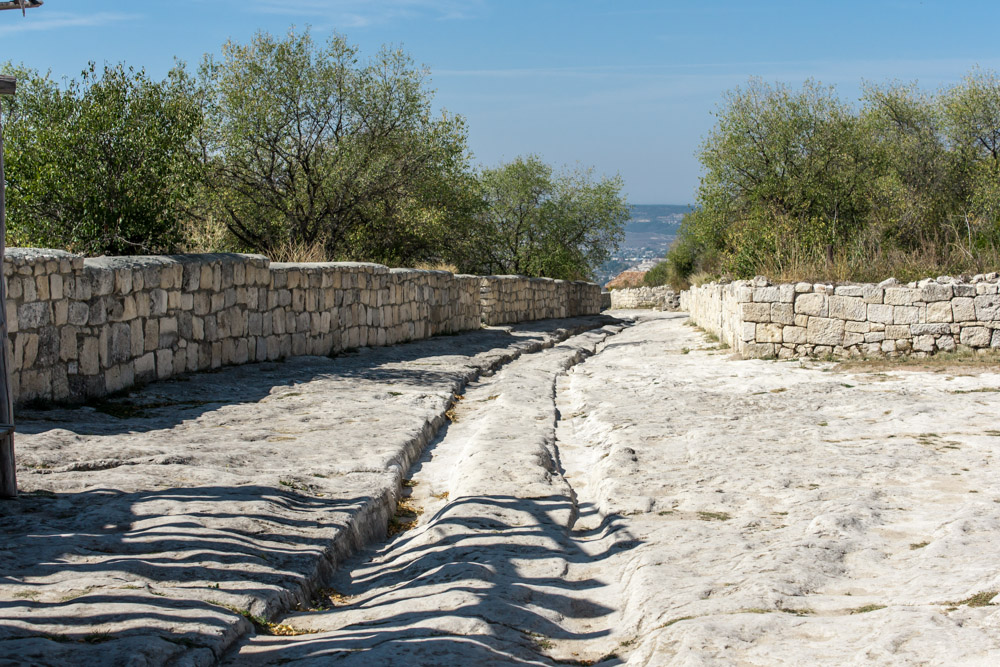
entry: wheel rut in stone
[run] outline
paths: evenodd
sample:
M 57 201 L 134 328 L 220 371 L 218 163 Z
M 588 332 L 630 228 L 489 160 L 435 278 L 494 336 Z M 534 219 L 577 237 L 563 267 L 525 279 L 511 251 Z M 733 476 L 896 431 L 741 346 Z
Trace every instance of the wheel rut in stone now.
M 495 374 L 470 385 L 452 413 L 452 420 L 413 468 L 404 507 L 423 511 L 415 527 L 349 562 L 334 575 L 326 599 L 334 608 L 291 615 L 281 622 L 307 634 L 291 637 L 253 637 L 229 660 L 233 664 L 295 663 L 404 664 L 582 664 L 615 663 L 609 647 L 617 647 L 618 579 L 606 561 L 635 542 L 617 516 L 598 517 L 594 506 L 578 507 L 576 493 L 562 473 L 564 462 L 557 439 L 556 380 L 624 327 L 610 326 L 573 337 L 550 349 L 518 359 Z

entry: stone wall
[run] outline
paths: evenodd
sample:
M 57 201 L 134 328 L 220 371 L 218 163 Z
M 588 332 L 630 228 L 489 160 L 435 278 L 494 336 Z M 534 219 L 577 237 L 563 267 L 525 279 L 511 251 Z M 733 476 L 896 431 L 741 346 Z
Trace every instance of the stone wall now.
M 612 309 L 620 309 L 652 308 L 664 311 L 674 311 L 680 308 L 680 297 L 673 289 L 667 286 L 649 287 L 621 288 L 612 290 L 610 294 Z
M 488 276 L 480 278 L 480 300 L 482 307 L 482 322 L 489 326 L 530 320 L 571 317 L 601 312 L 601 290 L 597 284 L 580 281 L 568 281 L 543 278 L 529 278 L 521 276 Z
M 481 277 L 360 263 L 271 264 L 264 256 L 232 254 L 86 258 L 61 251 L 9 248 L 3 270 L 8 289 L 7 314 L 14 400 L 78 401 L 111 393 L 140 383 L 185 372 L 307 354 L 326 355 L 349 348 L 391 344 L 470 329 L 487 324 L 597 313 L 600 309 L 598 285 L 516 277 Z
M 903 285 L 891 279 L 878 284 L 837 285 L 804 283 L 772 285 L 765 279 L 699 286 L 681 293 L 681 306 L 698 325 L 715 334 L 745 357 L 772 357 L 785 358 L 824 355 L 866 357 L 910 355 L 919 356 L 958 349 L 981 350 L 1000 347 L 1000 277 L 993 272 L 964 280 L 943 277 Z

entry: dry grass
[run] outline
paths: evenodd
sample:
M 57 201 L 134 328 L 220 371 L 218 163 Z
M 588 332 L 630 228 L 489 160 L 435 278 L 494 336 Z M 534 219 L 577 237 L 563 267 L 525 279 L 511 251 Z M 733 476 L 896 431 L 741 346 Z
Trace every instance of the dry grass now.
M 417 262 L 413 268 L 424 270 L 445 271 L 455 274 L 459 273 L 457 266 L 453 264 L 444 262 Z
M 268 254 L 273 261 L 278 262 L 313 263 L 330 261 L 326 251 L 325 245 L 322 240 L 317 240 L 312 243 L 307 243 L 303 241 L 292 241 L 288 240 L 276 247 L 271 248 Z
M 903 357 L 881 359 L 853 359 L 840 361 L 832 370 L 836 372 L 848 373 L 901 371 L 946 373 L 956 375 L 972 375 L 987 372 L 1000 372 L 1000 351 L 990 349 L 976 352 L 970 350 L 942 353 L 923 358 Z
M 408 498 L 401 498 L 397 503 L 396 510 L 394 516 L 390 518 L 388 526 L 388 536 L 392 537 L 415 527 L 423 510 L 414 504 L 412 500 Z
M 189 219 L 181 224 L 183 242 L 181 250 L 188 253 L 198 253 L 219 252 L 226 248 L 229 237 L 229 233 L 224 223 L 212 216 L 204 220 Z

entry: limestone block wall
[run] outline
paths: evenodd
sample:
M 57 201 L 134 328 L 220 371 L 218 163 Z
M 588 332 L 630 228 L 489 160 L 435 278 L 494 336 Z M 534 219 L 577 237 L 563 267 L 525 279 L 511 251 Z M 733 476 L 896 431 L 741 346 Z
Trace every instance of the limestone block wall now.
M 601 309 L 601 291 L 597 284 L 580 281 L 568 281 L 543 278 L 529 278 L 521 276 L 488 276 L 480 278 L 480 296 L 483 324 L 494 325 L 541 319 L 570 317 L 598 313 Z
M 217 254 L 146 257 L 87 258 L 56 250 L 8 248 L 3 270 L 9 294 L 6 305 L 12 363 L 12 388 L 17 403 L 33 400 L 78 401 L 109 394 L 135 384 L 192 371 L 307 354 L 324 355 L 355 347 L 391 344 L 481 327 L 486 307 L 482 299 L 495 291 L 483 285 L 497 286 L 489 307 L 490 319 L 508 322 L 600 312 L 599 288 L 593 284 L 511 277 L 489 278 L 361 263 L 276 264 L 259 255 Z
M 1000 347 L 1000 277 L 996 272 L 962 280 L 944 277 L 902 285 L 891 279 L 878 284 L 829 285 L 805 283 L 772 285 L 764 279 L 698 286 L 682 293 L 681 306 L 697 324 L 714 333 L 745 357 L 854 356 L 870 357 L 908 355 L 922 356 L 959 349 L 982 350 Z
M 649 287 L 644 287 L 615 289 L 610 292 L 611 308 L 618 309 L 650 308 L 667 311 L 674 311 L 680 308 L 680 297 L 673 289 L 667 286 Z

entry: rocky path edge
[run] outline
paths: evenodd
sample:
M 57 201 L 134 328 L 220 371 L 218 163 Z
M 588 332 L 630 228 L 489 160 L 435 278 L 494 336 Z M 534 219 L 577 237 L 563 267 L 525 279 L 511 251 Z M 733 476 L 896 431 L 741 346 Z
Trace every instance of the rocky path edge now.
M 465 385 L 523 355 L 546 349 L 576 334 L 608 324 L 609 317 L 588 317 L 526 324 L 440 338 L 329 359 L 316 357 L 226 370 L 153 385 L 116 404 L 129 415 L 108 415 L 116 405 L 27 413 L 19 440 L 23 499 L 0 507 L 0 643 L 0 664 L 208 665 L 217 661 L 229 647 L 252 630 L 281 631 L 269 621 L 306 602 L 344 559 L 371 541 L 382 538 L 396 507 L 403 476 L 441 427 Z

